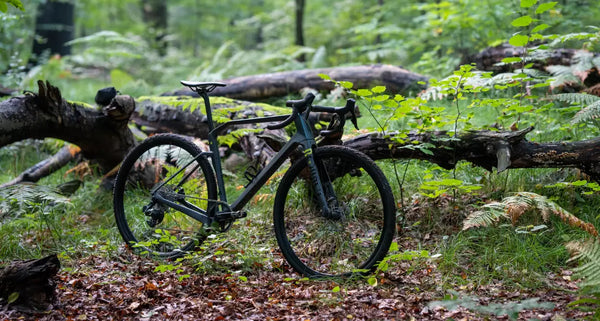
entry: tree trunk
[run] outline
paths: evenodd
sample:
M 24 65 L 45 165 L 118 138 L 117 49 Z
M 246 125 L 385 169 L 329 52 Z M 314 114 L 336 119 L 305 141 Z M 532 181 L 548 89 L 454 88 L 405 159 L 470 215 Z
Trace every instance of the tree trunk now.
M 56 285 L 53 278 L 60 269 L 60 262 L 55 254 L 45 257 L 46 258 L 14 262 L 0 270 L 0 303 L 4 304 L 7 303 L 22 311 L 34 312 L 47 310 L 55 300 L 55 291 Z
M 426 77 L 392 65 L 366 65 L 360 66 L 312 69 L 230 78 L 222 81 L 228 86 L 216 88 L 210 95 L 215 96 L 224 96 L 237 99 L 250 100 L 257 100 L 287 95 L 291 93 L 297 93 L 304 88 L 311 88 L 321 91 L 330 91 L 335 87 L 333 83 L 322 79 L 318 74 L 325 74 L 338 81 L 349 81 L 353 83 L 355 88 L 369 88 L 376 85 L 385 85 L 389 93 L 405 93 L 411 90 L 420 91 L 426 87 L 417 82 L 427 81 Z M 199 97 L 196 93 L 188 89 L 182 89 L 163 94 L 165 96 L 186 96 Z
M 127 126 L 129 117 L 136 105 L 130 96 L 116 96 L 110 105 L 99 111 L 63 100 L 59 89 L 41 81 L 38 81 L 39 93 L 22 96 L 0 102 L 0 147 L 28 138 L 40 139 L 50 137 L 61 139 L 79 146 L 83 156 L 96 161 L 103 172 L 108 171 L 120 163 L 125 154 L 135 143 L 134 138 Z
M 515 168 L 562 168 L 567 167 L 578 168 L 595 180 L 600 182 L 600 138 L 574 142 L 552 142 L 544 143 L 530 142 L 525 139 L 525 135 L 533 130 L 533 126 L 524 130 L 508 132 L 476 131 L 467 132 L 459 135 L 457 140 L 452 139 L 444 132 L 412 134 L 403 139 L 407 143 L 400 143 L 394 139 L 394 134 L 385 137 L 378 133 L 371 133 L 358 136 L 344 142 L 346 146 L 362 151 L 374 160 L 394 158 L 399 159 L 417 159 L 426 160 L 437 164 L 446 169 L 452 169 L 459 160 L 464 160 L 490 171 L 495 167 L 500 172 L 506 169 Z M 427 143 L 434 145 L 426 152 L 414 148 L 414 142 Z
M 65 1 L 49 0 L 41 3 L 38 9 L 38 14 L 36 21 L 35 33 L 39 38 L 35 37 L 33 45 L 32 52 L 36 60 L 44 51 L 49 50 L 49 54 L 58 54 L 62 56 L 70 54 L 70 46 L 66 46 L 65 43 L 73 39 L 74 27 L 74 3 Z
M 303 26 L 305 7 L 305 0 L 295 0 L 295 45 L 303 47 L 305 44 L 304 37 Z M 307 60 L 305 54 L 301 54 L 298 58 L 298 61 L 303 62 Z
M 168 24 L 167 13 L 167 2 L 160 0 L 142 0 L 142 9 L 143 19 L 147 26 L 147 32 L 150 37 L 150 42 L 155 49 L 156 49 L 160 56 L 164 56 L 166 53 L 168 44 L 165 40 L 167 33 Z

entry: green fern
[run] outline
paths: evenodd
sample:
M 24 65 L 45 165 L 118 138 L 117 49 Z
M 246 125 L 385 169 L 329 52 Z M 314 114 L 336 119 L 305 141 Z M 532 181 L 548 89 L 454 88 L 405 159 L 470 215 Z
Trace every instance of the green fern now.
M 595 102 L 600 101 L 600 97 L 592 95 L 585 93 L 562 93 L 560 94 L 556 94 L 548 96 L 547 99 L 560 101 L 565 102 L 571 104 L 576 104 L 587 105 Z
M 585 222 L 576 217 L 545 197 L 535 193 L 525 192 L 519 192 L 512 196 L 504 198 L 501 202 L 495 202 L 482 206 L 480 210 L 472 213 L 463 221 L 463 231 L 475 227 L 485 227 L 490 226 L 496 223 L 502 218 L 506 218 L 511 220 L 514 226 L 519 218 L 527 212 L 534 210 L 539 211 L 543 220 L 547 221 L 551 215 L 557 216 L 570 226 L 582 229 L 594 236 L 598 235 L 596 228 L 590 223 Z
M 551 87 L 553 88 L 569 84 L 576 84 L 580 83 L 580 79 L 574 75 L 573 70 L 571 66 L 557 65 L 546 66 L 546 70 L 552 74 L 553 78 L 551 83 Z
M 600 118 L 600 98 L 594 102 L 575 114 L 571 122 L 575 124 L 576 123 L 586 122 Z
M 585 242 L 571 242 L 567 244 L 567 249 L 574 253 L 573 257 L 569 260 L 576 260 L 582 264 L 574 270 L 575 276 L 582 279 L 580 286 L 586 290 L 595 293 L 600 293 L 600 242 L 596 239 L 592 240 L 589 240 Z
M 23 183 L 10 186 L 0 189 L 0 220 L 7 216 L 16 217 L 26 213 L 33 212 L 40 208 L 47 206 L 56 206 L 61 204 L 66 205 L 71 204 L 68 198 L 58 193 L 57 189 L 53 187 Z

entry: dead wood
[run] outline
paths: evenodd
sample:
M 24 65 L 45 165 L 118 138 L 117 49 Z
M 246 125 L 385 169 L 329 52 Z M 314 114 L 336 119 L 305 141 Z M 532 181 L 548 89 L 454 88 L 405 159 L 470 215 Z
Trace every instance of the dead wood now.
M 107 171 L 118 165 L 126 153 L 136 143 L 127 126 L 129 116 L 135 108 L 135 104 L 132 98 L 128 96 L 118 96 L 113 99 L 110 105 L 101 110 L 97 110 L 64 100 L 61 95 L 59 89 L 46 82 L 38 81 L 39 90 L 38 94 L 31 93 L 0 102 L 0 147 L 28 138 L 42 139 L 48 137 L 57 138 L 74 144 L 81 148 L 82 155 L 88 159 L 95 160 L 103 172 Z
M 55 300 L 55 289 L 56 285 L 53 279 L 60 268 L 60 262 L 55 254 L 41 259 L 37 259 L 13 262 L 0 270 L 0 303 L 10 305 L 21 311 L 43 311 L 49 309 Z
M 446 169 L 453 169 L 458 161 L 463 160 L 490 171 L 496 168 L 498 172 L 513 168 L 563 168 L 568 167 L 580 169 L 594 180 L 600 181 L 600 138 L 573 142 L 556 142 L 540 143 L 528 141 L 524 136 L 534 129 L 531 127 L 523 130 L 503 132 L 485 131 L 472 131 L 461 134 L 456 138 L 450 137 L 444 132 L 435 132 L 418 134 L 413 133 L 399 141 L 395 134 L 384 136 L 379 133 L 372 133 L 361 135 L 345 141 L 343 145 L 362 151 L 373 159 L 417 159 L 426 160 L 437 164 Z M 415 147 L 415 142 L 433 144 L 428 149 L 429 153 Z
M 239 77 L 222 80 L 228 86 L 215 89 L 210 95 L 215 96 L 224 96 L 237 99 L 250 100 L 257 100 L 288 95 L 293 93 L 297 93 L 304 88 L 311 88 L 321 91 L 331 91 L 334 87 L 334 83 L 322 79 L 318 74 L 325 74 L 338 81 L 349 81 L 353 83 L 355 88 L 370 88 L 376 85 L 384 85 L 390 93 L 405 93 L 412 89 L 419 91 L 426 88 L 418 82 L 427 81 L 427 77 L 413 73 L 400 67 L 391 65 L 365 65 L 357 66 L 300 70 Z M 199 97 L 196 93 L 188 89 L 182 89 L 163 94 L 167 96 L 177 96 L 181 95 Z
M 36 182 L 42 178 L 47 176 L 66 165 L 68 163 L 73 160 L 79 155 L 81 151 L 79 147 L 67 144 L 57 152 L 57 153 L 27 169 L 16 178 L 4 184 L 0 184 L 0 188 L 24 182 Z

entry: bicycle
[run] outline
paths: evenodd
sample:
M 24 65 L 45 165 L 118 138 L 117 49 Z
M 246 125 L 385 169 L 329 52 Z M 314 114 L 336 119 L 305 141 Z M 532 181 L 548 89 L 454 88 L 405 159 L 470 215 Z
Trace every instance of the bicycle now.
M 243 208 L 284 163 L 292 163 L 278 184 L 273 207 L 273 220 L 275 235 L 283 256 L 296 271 L 306 276 L 337 276 L 372 271 L 387 253 L 395 233 L 395 202 L 389 183 L 380 168 L 363 153 L 338 145 L 318 146 L 307 121 L 310 111 L 330 113 L 338 119 L 336 128 L 321 131 L 320 136 L 339 134 L 343 129 L 347 114 L 357 129 L 354 99 L 348 99 L 344 107 L 331 107 L 312 105 L 315 95 L 309 94 L 302 99 L 287 101 L 286 105 L 292 108 L 292 114 L 235 120 L 216 126 L 213 122 L 209 94 L 213 90 L 226 84 L 215 82 L 200 82 L 180 81 L 203 98 L 209 129 L 209 151 L 203 151 L 187 137 L 171 134 L 160 134 L 149 137 L 130 151 L 121 164 L 114 184 L 114 212 L 118 228 L 125 242 L 136 251 L 164 258 L 178 257 L 200 245 L 209 234 L 228 230 L 234 221 L 247 216 Z M 227 199 L 217 136 L 232 125 L 268 123 L 267 129 L 280 129 L 295 123 L 295 133 L 267 164 L 254 175 L 239 196 L 230 204 Z

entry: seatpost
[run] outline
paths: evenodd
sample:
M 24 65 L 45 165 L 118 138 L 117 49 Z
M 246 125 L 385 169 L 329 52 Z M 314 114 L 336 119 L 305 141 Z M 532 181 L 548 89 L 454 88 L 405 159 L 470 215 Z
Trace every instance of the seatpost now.
M 205 108 L 209 129 L 209 144 L 212 154 L 213 165 L 215 169 L 219 193 L 220 201 L 227 203 L 227 200 L 225 188 L 221 173 L 222 173 L 221 162 L 219 150 L 219 146 L 217 140 L 216 133 L 213 132 L 214 128 L 214 124 L 212 118 L 212 112 L 210 104 L 210 100 L 207 92 L 203 90 L 199 90 L 198 93 L 204 100 Z

